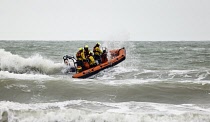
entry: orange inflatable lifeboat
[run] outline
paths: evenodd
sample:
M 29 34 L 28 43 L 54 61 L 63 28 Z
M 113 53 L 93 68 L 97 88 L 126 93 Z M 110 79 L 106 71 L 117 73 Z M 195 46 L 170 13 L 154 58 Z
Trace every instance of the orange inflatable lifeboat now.
M 76 78 L 86 78 L 98 73 L 99 71 L 100 73 L 100 71 L 105 69 L 116 65 L 124 60 L 125 60 L 126 56 L 126 51 L 124 47 L 123 48 L 114 50 L 111 50 L 109 51 L 111 56 L 111 59 L 108 60 L 105 55 L 105 57 L 102 57 L 102 63 L 96 66 L 80 72 L 78 72 L 71 77 Z

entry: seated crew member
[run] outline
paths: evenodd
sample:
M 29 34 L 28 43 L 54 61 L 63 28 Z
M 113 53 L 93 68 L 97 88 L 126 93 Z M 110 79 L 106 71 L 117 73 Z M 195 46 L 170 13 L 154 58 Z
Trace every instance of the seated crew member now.
M 101 64 L 101 56 L 102 52 L 100 48 L 98 47 L 100 47 L 100 43 L 96 43 L 96 44 L 93 49 L 94 54 L 94 58 L 97 62 L 98 61 L 99 64 Z
M 88 56 L 90 68 L 91 68 L 97 65 L 93 57 L 93 53 L 91 51 Z
M 86 60 L 85 57 L 84 53 L 83 48 L 79 48 L 79 50 L 76 55 L 77 61 L 77 66 L 79 69 L 80 67 L 82 71 L 84 68 L 83 61 Z

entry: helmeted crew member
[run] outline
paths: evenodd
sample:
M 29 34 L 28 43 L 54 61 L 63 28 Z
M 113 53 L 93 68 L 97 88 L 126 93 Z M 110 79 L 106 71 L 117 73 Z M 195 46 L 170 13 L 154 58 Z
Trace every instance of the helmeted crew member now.
M 104 63 L 108 61 L 107 54 L 107 50 L 105 50 L 107 49 L 103 50 L 103 52 L 101 56 L 101 63 Z
M 101 58 L 102 50 L 98 47 L 100 47 L 100 43 L 96 43 L 96 44 L 93 49 L 94 55 L 94 59 L 98 61 L 99 65 L 101 62 Z
M 83 67 L 83 61 L 86 60 L 84 53 L 83 48 L 79 48 L 79 50 L 76 55 L 77 61 L 77 66 L 81 66 L 83 70 L 84 65 Z
M 93 54 L 91 51 L 88 56 L 87 56 L 89 60 L 89 63 L 91 68 L 97 65 L 94 59 Z
M 90 67 L 89 60 L 91 59 L 88 58 L 90 53 L 90 50 L 88 49 L 88 45 L 85 45 L 84 48 L 84 54 L 85 60 L 83 61 L 84 67 L 84 69 L 89 69 Z
M 88 49 L 88 45 L 85 45 L 84 48 L 84 54 L 86 59 L 87 57 L 90 53 L 90 50 Z

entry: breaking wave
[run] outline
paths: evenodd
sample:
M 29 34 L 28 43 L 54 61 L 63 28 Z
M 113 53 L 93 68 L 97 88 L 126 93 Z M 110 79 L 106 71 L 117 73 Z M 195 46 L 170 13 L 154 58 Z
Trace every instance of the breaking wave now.
M 47 122 L 51 121 L 62 122 L 67 122 L 71 121 L 80 122 L 128 122 L 128 121 L 133 122 L 145 121 L 160 122 L 178 122 L 176 121 L 189 122 L 187 121 L 196 122 L 201 120 L 205 122 L 209 121 L 210 117 L 210 110 L 209 106 L 202 107 L 191 104 L 176 105 L 166 104 L 151 103 L 137 102 L 111 103 L 96 102 L 92 101 L 76 100 L 72 100 L 74 101 L 70 101 L 51 103 L 46 103 L 26 104 L 22 104 L 13 102 L 1 101 L 0 104 L 0 120 L 15 121 L 27 122 L 29 121 L 40 122 L 38 121 Z
M 40 74 L 52 74 L 60 72 L 64 65 L 63 63 L 56 63 L 50 60 L 45 58 L 38 54 L 35 55 L 27 58 L 24 58 L 18 55 L 13 54 L 4 50 L 5 49 L 0 49 L 0 70 L 2 71 L 6 71 L 16 73 L 18 73 L 23 74 L 21 73 L 35 74 L 39 73 Z

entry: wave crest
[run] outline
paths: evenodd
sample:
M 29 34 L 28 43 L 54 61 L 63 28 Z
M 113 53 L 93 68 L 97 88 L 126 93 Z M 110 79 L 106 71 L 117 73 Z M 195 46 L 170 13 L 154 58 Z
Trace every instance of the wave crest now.
M 18 55 L 13 54 L 4 50 L 5 49 L 0 49 L 0 70 L 5 71 L 7 71 L 15 73 L 34 73 L 47 74 L 51 74 L 55 73 L 60 72 L 64 64 L 60 63 L 56 63 L 51 60 L 44 58 L 41 55 L 37 54 L 27 58 L 24 58 Z

